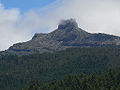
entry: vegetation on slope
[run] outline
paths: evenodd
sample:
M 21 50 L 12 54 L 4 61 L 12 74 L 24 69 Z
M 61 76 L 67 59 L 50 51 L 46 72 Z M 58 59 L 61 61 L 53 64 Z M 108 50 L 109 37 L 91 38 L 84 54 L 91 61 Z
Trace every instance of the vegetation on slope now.
M 30 85 L 23 89 L 24 90 L 120 90 L 120 70 L 113 71 L 109 70 L 111 71 L 104 73 L 103 72 L 98 75 L 96 74 L 89 74 L 91 75 L 83 74 L 84 73 L 77 75 L 69 75 L 63 78 L 65 79 L 62 80 L 55 80 L 51 82 L 43 83 L 42 83 L 39 81 L 31 81 Z
M 98 73 L 102 71 L 107 71 L 111 68 L 114 69 L 120 67 L 120 49 L 118 48 L 107 48 L 103 47 L 105 48 L 79 48 L 67 49 L 67 50 L 54 53 L 35 54 L 34 55 L 22 56 L 21 57 L 14 55 L 6 55 L 0 58 L 0 89 L 5 90 L 18 90 L 25 86 L 29 81 L 34 80 L 39 80 L 42 82 L 46 82 L 58 79 L 60 80 L 61 79 L 66 75 L 71 74 L 79 74 L 82 72 L 86 74 L 94 73 Z

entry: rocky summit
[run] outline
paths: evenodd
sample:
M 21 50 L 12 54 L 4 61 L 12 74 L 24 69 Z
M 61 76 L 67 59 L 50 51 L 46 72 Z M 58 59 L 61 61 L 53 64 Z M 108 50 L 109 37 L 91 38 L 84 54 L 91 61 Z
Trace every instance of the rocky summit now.
M 54 52 L 67 49 L 67 48 L 86 47 L 98 47 L 107 46 L 120 45 L 120 37 L 106 34 L 98 33 L 92 34 L 94 33 L 89 33 L 85 31 L 78 27 L 78 26 L 77 22 L 73 19 L 68 19 L 70 20 L 62 20 L 60 24 L 59 24 L 57 29 L 50 33 L 46 34 L 38 33 L 33 36 L 32 40 L 26 42 L 20 43 L 15 44 L 8 49 L 8 50 L 1 52 L 1 54 L 12 54 L 23 55 L 37 53 Z

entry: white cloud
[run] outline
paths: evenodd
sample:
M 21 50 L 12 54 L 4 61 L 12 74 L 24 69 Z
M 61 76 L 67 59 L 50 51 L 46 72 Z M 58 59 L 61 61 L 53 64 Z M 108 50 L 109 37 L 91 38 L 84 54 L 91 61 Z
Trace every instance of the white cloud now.
M 20 10 L 16 9 L 5 10 L 2 4 L 0 4 L 0 50 L 2 50 L 8 48 L 8 45 L 9 47 L 12 43 L 20 40 L 21 36 L 19 33 L 17 33 L 15 26 L 16 21 L 19 19 L 19 11 Z
M 28 27 L 27 25 L 25 26 L 21 26 L 21 23 L 24 22 L 22 14 L 21 16 L 20 13 L 19 9 L 14 9 L 16 8 L 10 9 L 5 9 L 3 5 L 1 3 L 0 5 L 0 50 L 4 50 L 8 48 L 15 43 L 25 41 L 30 39 L 32 30 L 26 27 Z
M 18 9 L 10 9 L 6 10 L 1 4 L 0 7 L 0 50 L 2 50 L 6 49 L 14 43 L 28 40 L 32 38 L 33 33 L 49 32 L 57 28 L 57 25 L 61 19 L 64 19 L 75 18 L 81 28 L 82 28 L 89 32 L 95 32 L 108 33 L 120 36 L 120 32 L 119 28 L 120 24 L 120 17 L 119 19 L 120 13 L 120 1 L 118 0 L 57 0 L 57 1 L 43 8 L 33 9 L 35 10 L 32 9 L 22 15 L 20 14 L 20 10 Z
M 64 2 L 62 6 L 59 7 L 53 11 L 48 13 L 46 17 L 45 15 L 45 21 L 49 21 L 48 24 L 49 25 L 52 25 L 52 24 L 49 24 L 52 22 L 53 24 L 53 25 L 56 25 L 55 23 L 56 23 L 61 19 L 75 18 L 79 24 L 79 26 L 87 31 L 91 32 L 95 32 L 108 33 L 118 35 L 120 36 L 120 32 L 119 28 L 120 24 L 120 17 L 119 19 L 120 13 L 120 1 L 118 0 L 66 0 L 66 2 Z M 50 26 L 52 27 L 54 27 L 52 26 Z
M 64 19 L 75 18 L 77 21 L 80 27 L 84 29 L 89 32 L 93 32 L 95 33 L 99 32 L 103 33 L 107 33 L 111 34 L 118 35 L 120 36 L 120 32 L 119 28 L 120 24 L 120 17 L 119 19 L 120 13 L 120 1 L 118 0 L 57 0 L 56 2 L 51 5 L 48 6 L 42 9 L 38 9 L 35 11 L 30 11 L 39 16 L 38 17 L 40 22 L 38 23 L 43 27 L 39 27 L 42 28 L 47 28 L 48 30 L 49 31 L 54 30 L 57 26 L 58 22 L 62 19 Z M 42 29 L 39 29 L 38 32 L 41 32 L 41 31 Z M 40 12 L 44 12 L 45 14 L 41 15 L 43 14 Z M 45 32 L 44 29 L 43 30 L 42 32 L 44 32 Z M 38 24 L 37 22 L 36 24 Z M 61 2 L 63 3 L 60 3 Z M 56 6 L 57 5 L 59 6 Z

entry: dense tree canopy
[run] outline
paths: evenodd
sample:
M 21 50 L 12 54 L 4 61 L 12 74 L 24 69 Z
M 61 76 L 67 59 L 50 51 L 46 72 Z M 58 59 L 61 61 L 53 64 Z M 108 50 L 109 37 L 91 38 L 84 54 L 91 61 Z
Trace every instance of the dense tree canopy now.
M 46 82 L 54 80 L 60 80 L 66 75 L 70 74 L 74 74 L 76 75 L 81 73 L 82 72 L 86 74 L 92 74 L 90 73 L 98 74 L 102 71 L 103 72 L 107 71 L 110 69 L 115 69 L 120 67 L 120 48 L 107 48 L 103 47 L 105 48 L 77 48 L 69 49 L 62 51 L 54 53 L 35 54 L 34 55 L 22 56 L 11 55 L 7 55 L 0 57 L 0 89 L 5 90 L 18 90 L 22 88 L 30 82 L 28 81 L 35 80 L 40 80 L 40 82 Z
M 31 81 L 30 85 L 23 89 L 24 90 L 120 90 L 120 72 L 119 70 L 113 71 L 109 70 L 111 71 L 104 73 L 103 72 L 99 74 L 93 74 L 87 75 L 82 73 L 78 75 L 70 75 L 66 76 L 63 80 L 55 80 L 51 82 L 46 83 L 42 83 L 39 81 Z

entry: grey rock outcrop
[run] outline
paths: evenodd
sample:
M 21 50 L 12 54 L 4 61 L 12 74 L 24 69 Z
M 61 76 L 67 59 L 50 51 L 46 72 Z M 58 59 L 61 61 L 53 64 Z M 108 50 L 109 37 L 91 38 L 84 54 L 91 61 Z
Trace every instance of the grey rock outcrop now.
M 58 28 L 54 31 L 50 33 L 46 34 L 40 34 L 38 33 L 33 36 L 32 40 L 31 40 L 27 42 L 19 43 L 15 44 L 12 46 L 7 50 L 1 53 L 5 53 L 9 54 L 9 53 L 21 55 L 37 53 L 52 52 L 54 52 L 67 49 L 67 48 L 84 47 L 100 47 L 105 46 L 120 45 L 120 37 L 106 34 L 98 33 L 95 34 L 89 33 L 85 31 L 78 27 L 78 26 L 77 22 L 73 19 L 68 19 L 70 20 L 65 20 L 61 21 L 61 22 L 58 26 Z

